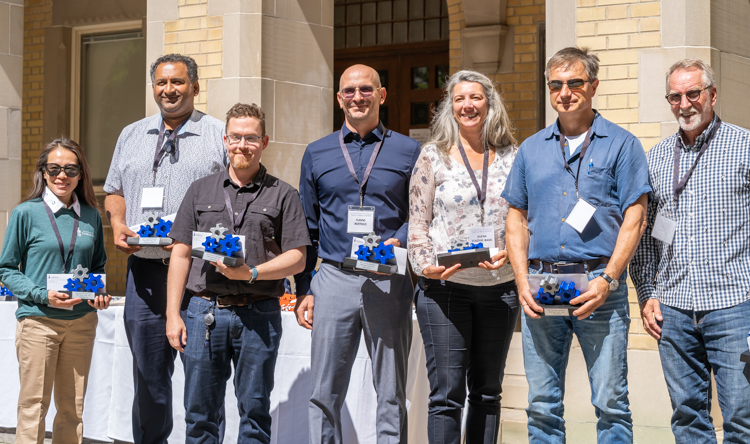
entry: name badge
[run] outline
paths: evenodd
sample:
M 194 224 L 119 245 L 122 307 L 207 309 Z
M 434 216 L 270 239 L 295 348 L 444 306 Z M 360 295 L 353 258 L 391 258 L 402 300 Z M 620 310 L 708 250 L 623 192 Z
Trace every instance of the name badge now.
M 656 217 L 651 236 L 669 245 L 672 244 L 676 229 L 676 222 L 659 213 Z
M 495 241 L 495 231 L 493 227 L 470 227 L 468 230 L 468 242 L 475 244 L 482 243 L 485 248 L 493 248 L 496 246 Z
M 145 209 L 150 208 L 163 208 L 164 187 L 151 187 L 149 188 L 144 188 L 142 191 L 141 208 Z
M 347 233 L 358 234 L 368 234 L 375 231 L 374 228 L 374 215 L 375 207 L 369 206 L 362 207 L 358 206 L 349 206 L 348 209 Z
M 571 212 L 566 219 L 565 222 L 575 229 L 578 233 L 582 233 L 595 213 L 597 207 L 595 207 L 584 200 L 579 198 L 578 201 Z

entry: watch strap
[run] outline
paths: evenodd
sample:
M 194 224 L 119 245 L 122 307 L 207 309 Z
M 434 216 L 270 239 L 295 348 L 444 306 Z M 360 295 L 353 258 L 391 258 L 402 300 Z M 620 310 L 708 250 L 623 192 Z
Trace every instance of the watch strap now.
M 252 266 L 250 266 L 250 269 L 252 273 L 252 276 L 248 283 L 253 284 L 257 278 L 258 276 L 258 272 L 256 267 Z

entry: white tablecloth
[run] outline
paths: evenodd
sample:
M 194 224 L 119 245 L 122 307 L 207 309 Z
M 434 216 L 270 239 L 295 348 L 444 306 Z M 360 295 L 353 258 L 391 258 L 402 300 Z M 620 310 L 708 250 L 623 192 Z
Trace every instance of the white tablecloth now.
M 113 307 L 99 313 L 99 322 L 84 410 L 84 437 L 105 441 L 113 439 L 132 442 L 131 413 L 133 394 L 132 361 L 123 325 L 123 307 Z M 275 386 L 271 396 L 272 428 L 272 443 L 307 443 L 307 416 L 308 402 L 311 392 L 310 353 L 311 333 L 299 327 L 292 313 L 282 312 L 283 331 L 275 374 Z M 344 443 L 375 443 L 375 423 L 376 397 L 372 384 L 371 365 L 364 343 L 361 343 L 353 370 L 349 389 L 342 412 Z M 13 429 L 16 425 L 16 410 L 19 388 L 18 367 L 14 342 L 16 322 L 14 312 L 17 306 L 16 302 L 0 302 L 0 364 L 4 377 L 0 379 L 0 427 Z M 423 345 L 416 321 L 414 321 L 413 337 L 409 363 L 407 389 L 409 416 L 409 442 L 415 444 L 427 442 L 425 438 L 429 389 L 427 380 Z M 174 443 L 184 442 L 183 373 L 182 363 L 178 357 L 173 378 L 174 400 L 174 430 L 168 441 Z M 231 377 L 228 383 L 226 402 L 227 425 L 225 443 L 237 442 L 238 416 Z M 47 416 L 46 429 L 50 431 L 56 409 L 53 403 Z

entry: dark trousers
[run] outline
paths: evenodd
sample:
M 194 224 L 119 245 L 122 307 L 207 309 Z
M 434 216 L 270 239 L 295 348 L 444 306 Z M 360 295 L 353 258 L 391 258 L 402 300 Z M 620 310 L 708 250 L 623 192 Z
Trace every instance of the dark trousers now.
M 158 444 L 165 443 L 172 430 L 172 391 L 171 378 L 174 371 L 174 362 L 177 352 L 170 345 L 166 335 L 166 287 L 168 268 L 162 261 L 142 259 L 132 255 L 128 259 L 127 268 L 126 299 L 124 313 L 124 322 L 129 345 L 133 356 L 134 396 L 132 416 L 133 436 L 135 444 Z M 184 319 L 184 307 L 189 301 L 189 296 L 184 296 L 182 313 Z
M 506 359 L 519 311 L 517 290 L 514 282 L 488 287 L 470 286 L 443 281 L 420 278 L 415 299 L 418 320 L 425 347 L 430 393 L 428 424 L 428 439 L 431 444 L 459 444 L 461 440 L 461 417 L 468 393 L 468 408 L 466 422 L 466 444 L 496 444 L 499 429 L 501 389 Z

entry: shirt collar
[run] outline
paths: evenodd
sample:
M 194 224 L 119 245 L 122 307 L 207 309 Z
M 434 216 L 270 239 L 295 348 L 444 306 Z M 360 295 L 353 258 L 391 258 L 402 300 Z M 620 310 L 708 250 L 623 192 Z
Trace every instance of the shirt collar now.
M 350 142 L 356 134 L 363 140 L 369 139 L 374 136 L 378 140 L 382 140 L 385 134 L 385 129 L 381 121 L 379 121 L 375 129 L 374 129 L 363 137 L 351 131 L 345 123 L 342 126 L 341 132 L 342 131 L 345 142 Z
M 42 197 L 44 202 L 49 206 L 53 213 L 56 213 L 67 206 L 47 187 L 45 187 Z M 72 208 L 76 215 L 80 217 L 81 211 L 80 203 L 75 192 L 72 193 L 73 201 Z
M 200 111 L 194 108 L 188 120 L 179 131 L 178 135 L 181 135 L 187 132 L 198 135 L 200 134 L 199 127 L 197 123 L 200 118 Z M 157 133 L 160 131 L 163 120 L 162 114 L 157 114 L 153 120 L 151 127 L 148 131 L 156 131 Z
M 243 188 L 254 189 L 259 186 L 264 182 L 267 170 L 261 162 L 259 171 L 256 174 L 252 182 L 244 186 Z M 224 187 L 231 186 L 238 188 L 240 188 L 238 184 L 234 183 L 228 173 L 229 167 L 223 170 L 223 181 Z
M 608 137 L 608 133 L 605 120 L 601 116 L 595 108 L 594 111 L 595 115 L 592 124 L 592 135 L 596 135 L 600 137 Z M 545 140 L 550 139 L 554 137 L 560 137 L 559 122 L 559 117 L 552 126 L 550 126 L 545 129 L 544 136 Z
M 679 137 L 682 147 L 688 151 L 698 151 L 702 146 L 705 140 L 711 132 L 717 123 L 718 117 L 714 112 L 712 119 L 709 124 L 707 128 L 696 138 L 694 144 L 690 146 L 686 144 L 683 138 L 683 133 L 682 129 L 679 129 L 677 135 Z

